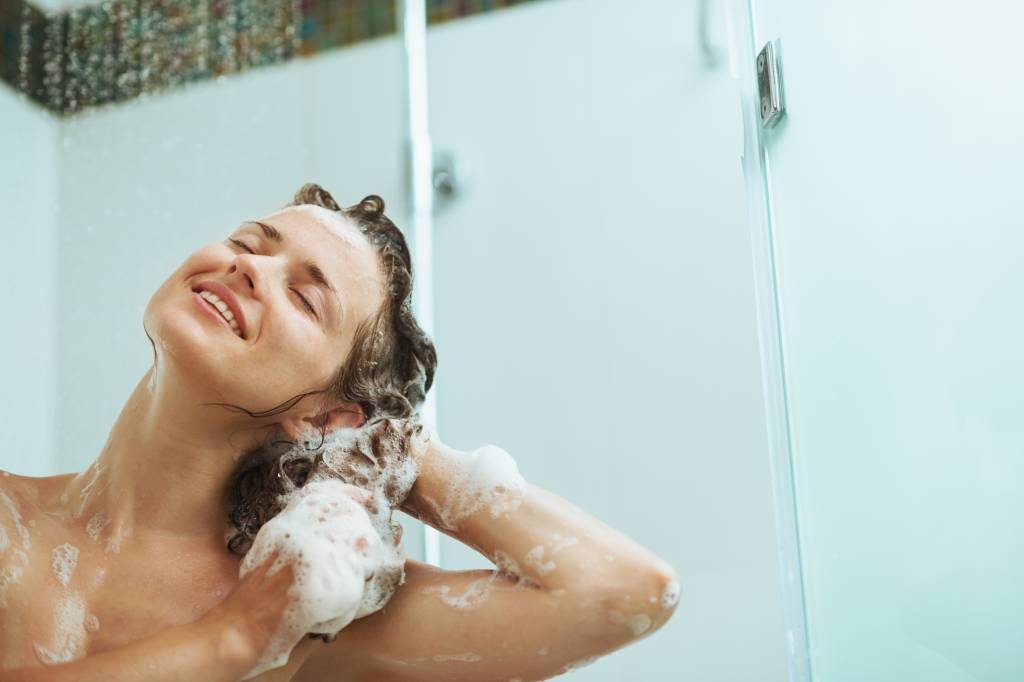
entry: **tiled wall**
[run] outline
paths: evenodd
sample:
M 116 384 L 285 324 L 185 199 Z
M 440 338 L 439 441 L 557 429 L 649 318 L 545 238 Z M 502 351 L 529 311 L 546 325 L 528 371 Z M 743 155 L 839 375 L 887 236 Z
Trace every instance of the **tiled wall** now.
M 88 107 L 117 102 L 193 82 L 357 43 L 397 31 L 396 0 L 107 0 L 50 16 L 22 0 L 0 0 L 0 78 L 57 114 L 71 114 Z M 437 23 L 536 0 L 427 0 L 428 22 Z

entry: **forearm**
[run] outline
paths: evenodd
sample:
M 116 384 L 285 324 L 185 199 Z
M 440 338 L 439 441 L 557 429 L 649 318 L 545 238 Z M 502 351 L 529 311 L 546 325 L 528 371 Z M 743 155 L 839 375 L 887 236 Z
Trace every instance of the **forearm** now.
M 655 626 L 667 619 L 676 603 L 679 585 L 673 569 L 649 550 L 557 495 L 529 483 L 517 505 L 500 504 L 496 514 L 486 505 L 452 523 L 440 523 L 438 518 L 458 494 L 451 486 L 454 469 L 465 454 L 443 446 L 430 449 L 421 462 L 421 474 L 407 503 L 421 519 L 481 552 L 498 565 L 526 577 L 553 594 L 571 593 L 601 597 L 610 611 L 617 611 L 623 618 L 641 622 L 644 615 Z
M 213 682 L 238 682 L 251 665 L 250 654 L 241 641 L 236 641 L 230 633 L 203 621 L 172 628 L 131 644 L 60 665 L 4 671 L 1 677 L 7 682 L 190 682 L 198 680 Z

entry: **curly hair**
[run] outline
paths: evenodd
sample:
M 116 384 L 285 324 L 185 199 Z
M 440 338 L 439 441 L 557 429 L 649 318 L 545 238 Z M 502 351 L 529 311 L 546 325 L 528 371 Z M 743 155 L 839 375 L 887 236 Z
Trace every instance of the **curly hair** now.
M 298 395 L 269 410 L 256 413 L 234 406 L 254 417 L 265 417 L 285 411 L 306 396 L 316 393 L 326 394 L 325 404 L 332 399 L 360 404 L 369 423 L 384 419 L 406 419 L 414 415 L 432 384 L 437 361 L 433 342 L 416 321 L 411 307 L 412 265 L 404 235 L 384 213 L 384 201 L 378 195 L 369 195 L 355 205 L 345 208 L 339 206 L 331 194 L 317 184 L 307 183 L 300 188 L 288 206 L 314 205 L 336 212 L 352 222 L 374 247 L 378 255 L 385 295 L 381 307 L 357 327 L 351 352 L 325 389 Z M 320 468 L 322 458 L 316 453 L 326 435 L 326 420 L 320 420 L 320 445 L 313 447 L 308 442 L 300 446 L 277 433 L 271 434 L 263 444 L 244 453 L 230 488 L 230 521 L 235 531 L 228 540 L 228 551 L 240 555 L 247 553 L 259 528 L 283 509 L 281 494 L 305 484 L 311 472 Z

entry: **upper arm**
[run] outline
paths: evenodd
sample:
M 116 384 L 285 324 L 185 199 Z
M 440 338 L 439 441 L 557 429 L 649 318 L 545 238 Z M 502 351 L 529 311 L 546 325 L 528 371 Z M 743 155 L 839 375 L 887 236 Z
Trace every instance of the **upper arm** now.
M 543 679 L 563 672 L 569 664 L 598 655 L 631 641 L 619 628 L 609 630 L 602 600 L 598 597 L 541 589 L 495 570 L 445 571 L 430 565 L 410 560 L 406 564 L 406 580 L 383 610 L 349 624 L 332 644 L 312 654 L 299 678 L 330 680 L 338 669 L 365 668 L 368 680 L 445 680 L 472 682 Z

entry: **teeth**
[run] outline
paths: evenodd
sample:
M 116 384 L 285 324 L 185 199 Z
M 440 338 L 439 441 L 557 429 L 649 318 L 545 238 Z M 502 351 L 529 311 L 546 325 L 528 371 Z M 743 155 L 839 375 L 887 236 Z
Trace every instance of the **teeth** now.
M 237 323 L 234 319 L 234 315 L 225 303 L 214 294 L 205 290 L 199 291 L 199 296 L 211 303 L 220 313 L 229 324 L 235 333 L 240 336 L 240 329 Z

